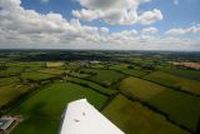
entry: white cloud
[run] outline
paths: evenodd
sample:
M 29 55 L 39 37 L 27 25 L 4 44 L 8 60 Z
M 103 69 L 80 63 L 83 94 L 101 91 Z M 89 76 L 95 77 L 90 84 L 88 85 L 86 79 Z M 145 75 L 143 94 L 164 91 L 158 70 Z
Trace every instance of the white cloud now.
M 163 15 L 159 9 L 154 9 L 150 11 L 146 11 L 140 14 L 137 12 L 139 5 L 151 1 L 149 0 L 77 0 L 83 8 L 79 10 L 73 10 L 72 12 L 73 16 L 74 16 L 80 19 L 90 21 L 98 19 L 104 20 L 106 22 L 113 25 L 128 25 L 137 23 L 146 24 L 151 24 L 155 22 L 163 19 Z
M 102 27 L 99 29 L 100 33 L 106 34 L 109 33 L 109 29 L 105 27 Z
M 138 17 L 138 21 L 139 23 L 148 25 L 153 23 L 159 20 L 162 20 L 163 18 L 163 16 L 160 10 L 156 9 L 151 10 L 153 11 L 148 11 L 144 12 L 141 16 Z
M 200 24 L 196 24 L 198 25 L 194 25 L 190 27 L 186 28 L 175 28 L 169 29 L 169 30 L 165 32 L 165 34 L 174 36 L 177 35 L 191 34 L 195 34 L 200 33 Z
M 40 0 L 42 4 L 43 3 L 47 3 L 51 0 Z
M 33 10 L 27 10 L 20 6 L 21 4 L 21 0 L 0 0 L 0 8 L 1 6 L 0 15 L 0 48 L 53 48 L 92 49 L 117 49 L 121 50 L 123 49 L 130 50 L 134 49 L 151 50 L 175 50 L 173 49 L 182 50 L 200 50 L 200 39 L 181 39 L 174 37 L 167 36 L 161 37 L 157 35 L 149 34 L 142 34 L 134 29 L 130 30 L 126 30 L 117 32 L 109 31 L 109 29 L 105 27 L 96 27 L 92 26 L 82 25 L 78 19 L 67 20 L 60 14 L 55 13 L 51 12 L 47 14 L 41 14 Z M 151 27 L 142 30 L 150 33 L 154 33 L 157 31 L 156 28 Z M 102 8 L 106 9 L 110 3 L 102 3 L 99 1 Z M 198 32 L 198 30 L 192 26 L 189 31 Z M 116 16 L 114 17 L 110 16 L 109 19 L 114 18 L 118 20 Z M 120 7 L 122 3 L 115 6 Z M 194 26 L 199 28 L 199 25 Z
M 141 33 L 142 32 L 144 34 L 154 34 L 158 32 L 159 30 L 157 28 L 153 27 L 150 27 L 142 29 Z
M 58 14 L 51 12 L 45 15 L 44 14 L 40 14 L 33 10 L 26 10 L 22 7 L 20 6 L 21 2 L 20 0 L 7 0 L 3 1 L 0 1 L 0 7 L 1 5 L 2 9 L 0 12 L 0 28 L 1 36 L 0 41 L 2 46 L 3 43 L 8 44 L 14 44 L 18 43 L 19 44 L 23 43 L 28 44 L 42 44 L 55 43 L 53 44 L 59 43 L 61 44 L 75 42 L 82 40 L 90 41 L 93 42 L 97 37 L 98 39 L 101 33 L 101 36 L 103 36 L 102 32 L 103 33 L 109 32 L 108 28 L 103 27 L 101 28 L 86 26 L 80 24 L 79 20 L 71 20 L 70 22 L 65 19 L 61 14 Z
M 179 3 L 179 0 L 173 0 L 173 4 L 176 5 L 180 4 Z

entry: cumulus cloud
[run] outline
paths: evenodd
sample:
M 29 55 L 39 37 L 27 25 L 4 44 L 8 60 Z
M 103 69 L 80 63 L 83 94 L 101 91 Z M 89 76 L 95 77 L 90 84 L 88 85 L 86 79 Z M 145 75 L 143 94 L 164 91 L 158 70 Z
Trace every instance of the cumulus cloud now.
M 108 33 L 109 31 L 108 29 L 104 27 L 100 28 L 81 25 L 79 21 L 79 20 L 74 19 L 70 21 L 68 21 L 60 14 L 55 13 L 51 12 L 45 15 L 44 14 L 40 14 L 37 12 L 33 10 L 26 10 L 22 7 L 20 6 L 21 2 L 20 0 L 2 0 L 4 1 L 0 1 L 0 7 L 3 7 L 0 11 L 0 31 L 1 35 L 0 40 L 2 45 L 5 41 L 5 44 L 10 44 L 18 42 L 19 44 L 23 43 L 30 44 L 35 44 L 62 43 L 79 42 L 80 40 L 93 41 L 97 38 L 99 38 L 100 34 L 103 36 L 102 32 L 103 33 Z
M 154 34 L 158 32 L 159 30 L 157 28 L 153 27 L 150 27 L 142 29 L 141 33 L 142 32 L 144 34 Z
M 190 27 L 186 28 L 175 28 L 169 29 L 168 32 L 167 30 L 165 34 L 174 36 L 178 35 L 191 34 L 200 34 L 200 24 L 196 24 L 198 25 L 194 25 Z
M 114 25 L 128 25 L 138 23 L 144 24 L 148 25 L 163 19 L 163 15 L 159 9 L 154 9 L 150 11 L 146 11 L 139 14 L 138 11 L 138 6 L 142 4 L 151 1 L 149 0 L 77 0 L 75 1 L 79 2 L 82 7 L 82 9 L 78 10 L 73 10 L 72 12 L 73 16 L 74 16 L 80 19 L 90 21 L 99 19 L 103 20 L 108 23 Z
M 182 39 L 174 37 L 168 36 L 161 37 L 153 35 L 154 32 L 155 34 L 158 30 L 152 27 L 148 27 L 142 30 L 145 33 L 150 33 L 148 34 L 140 34 L 141 32 L 134 29 L 115 32 L 110 31 L 107 27 L 99 27 L 84 25 L 77 19 L 66 20 L 61 14 L 51 12 L 47 14 L 41 14 L 33 10 L 28 10 L 24 9 L 21 5 L 21 0 L 0 0 L 0 48 L 48 48 L 89 49 L 105 49 L 132 50 L 132 49 L 147 50 L 200 50 L 200 39 Z M 103 9 L 107 10 L 107 5 L 112 5 L 112 2 L 108 0 L 107 4 L 99 0 L 99 4 Z M 197 27 L 200 25 L 196 25 L 196 26 L 189 28 L 185 31 L 192 31 L 198 33 Z M 94 10 L 96 5 L 96 1 L 94 0 L 93 3 L 90 3 L 90 10 Z M 115 19 L 118 20 L 118 17 L 111 15 L 107 21 Z M 118 3 L 115 7 L 119 7 L 123 6 L 123 3 Z M 87 2 L 81 5 L 88 5 L 87 0 L 81 2 Z M 143 13 L 139 16 L 147 16 L 143 14 L 150 14 L 148 13 Z M 114 15 L 117 12 L 111 11 Z M 148 17 L 150 18 L 146 20 L 151 20 L 152 17 Z M 88 3 L 92 1 L 88 0 Z M 137 0 L 136 3 L 141 0 Z M 149 16 L 154 16 L 152 15 L 146 15 Z
M 163 18 L 163 16 L 160 10 L 156 9 L 151 10 L 153 11 L 148 11 L 144 12 L 141 16 L 138 17 L 138 21 L 139 23 L 148 25 L 153 23 L 159 20 L 162 20 Z

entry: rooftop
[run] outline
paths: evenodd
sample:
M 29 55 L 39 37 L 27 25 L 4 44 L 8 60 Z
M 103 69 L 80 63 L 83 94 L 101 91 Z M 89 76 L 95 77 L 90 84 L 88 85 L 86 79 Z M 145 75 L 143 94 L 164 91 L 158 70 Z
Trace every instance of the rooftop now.
M 15 121 L 15 119 L 11 117 L 4 117 L 0 118 L 0 128 L 1 130 L 5 130 L 9 128 L 11 124 Z

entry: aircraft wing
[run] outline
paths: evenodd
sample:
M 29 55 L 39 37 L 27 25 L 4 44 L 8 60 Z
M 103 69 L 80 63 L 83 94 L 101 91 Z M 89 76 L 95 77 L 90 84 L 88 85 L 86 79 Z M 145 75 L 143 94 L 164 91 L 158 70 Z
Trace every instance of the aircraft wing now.
M 80 100 L 74 101 L 68 104 L 63 120 L 62 126 L 61 127 L 60 134 L 126 134 L 123 132 L 112 123 L 105 117 L 99 112 L 89 103 L 88 103 L 86 99 L 82 99 Z

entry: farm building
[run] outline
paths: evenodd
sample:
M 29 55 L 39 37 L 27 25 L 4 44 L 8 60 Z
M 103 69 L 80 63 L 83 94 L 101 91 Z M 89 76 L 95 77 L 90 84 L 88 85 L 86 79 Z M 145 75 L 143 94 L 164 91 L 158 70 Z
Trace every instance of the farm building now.
M 99 64 L 101 62 L 99 61 L 94 60 L 89 62 L 91 64 Z
M 0 118 L 0 134 L 2 134 L 6 132 L 7 132 L 8 129 L 13 125 L 16 120 L 16 119 L 10 116 L 4 116 Z

